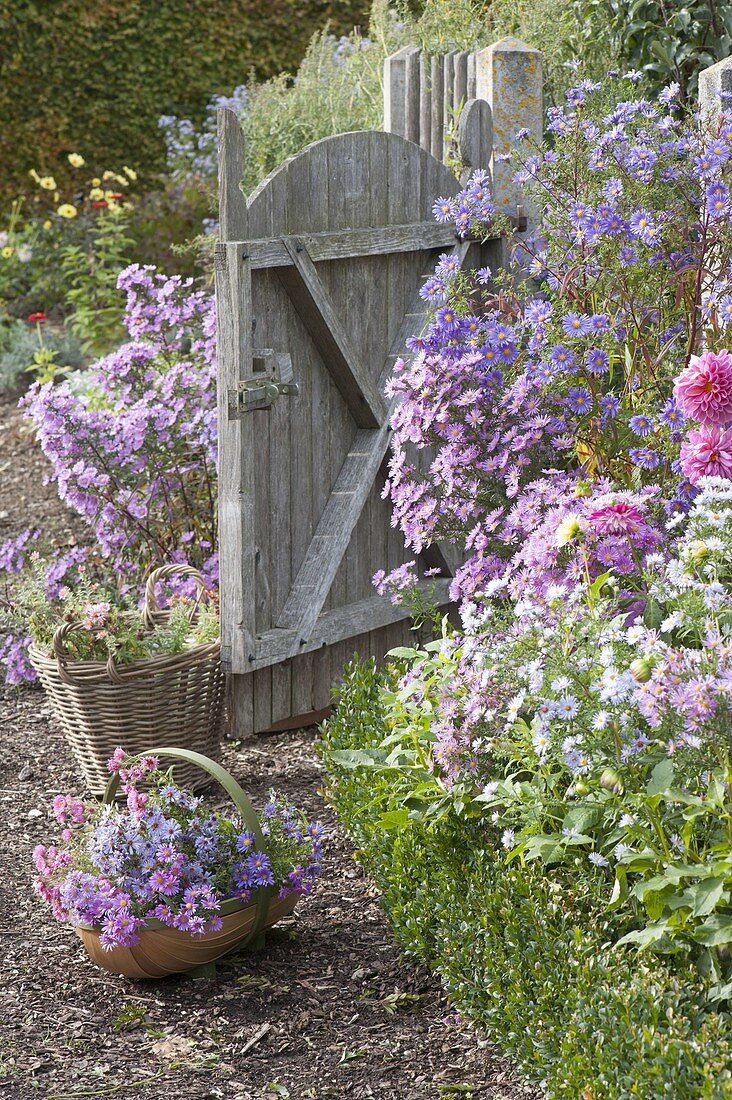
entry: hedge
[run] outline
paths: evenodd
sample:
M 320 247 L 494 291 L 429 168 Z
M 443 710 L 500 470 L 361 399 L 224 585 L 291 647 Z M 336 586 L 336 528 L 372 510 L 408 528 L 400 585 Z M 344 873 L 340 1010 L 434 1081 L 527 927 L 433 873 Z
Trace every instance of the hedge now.
M 332 750 L 371 748 L 386 736 L 380 713 L 377 678 L 372 665 L 354 665 L 347 670 L 337 711 L 324 728 L 322 751 L 329 777 L 329 793 L 363 863 L 381 889 L 383 906 L 405 951 L 430 966 L 441 978 L 456 1008 L 484 1028 L 502 1053 L 514 1058 L 528 1078 L 544 1086 L 548 1100 L 721 1100 L 732 1096 L 732 1016 L 706 1005 L 700 975 L 680 958 L 668 960 L 614 947 L 612 929 L 598 898 L 573 894 L 570 881 L 554 879 L 530 865 L 509 864 L 488 847 L 481 828 L 449 817 L 430 827 L 420 820 L 398 829 L 384 828 L 381 821 L 404 795 L 407 776 L 340 768 L 329 759 Z
M 333 33 L 345 33 L 368 19 L 368 0 L 339 0 L 338 4 L 315 0 L 126 0 L 122 3 L 103 0 L 0 0 L 0 118 L 0 161 L 3 165 L 0 201 L 27 187 L 29 169 L 64 179 L 61 163 L 69 152 L 80 152 L 94 171 L 130 164 L 149 177 L 164 168 L 164 146 L 156 123 L 161 114 L 178 114 L 200 122 L 212 92 L 228 93 L 254 70 L 259 79 L 297 67 L 312 34 L 330 20 Z

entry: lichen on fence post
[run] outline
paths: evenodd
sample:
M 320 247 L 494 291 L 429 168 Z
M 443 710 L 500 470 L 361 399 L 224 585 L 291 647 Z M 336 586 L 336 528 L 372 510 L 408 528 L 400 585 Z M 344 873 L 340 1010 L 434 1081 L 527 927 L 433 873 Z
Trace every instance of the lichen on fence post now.
M 732 97 L 732 58 L 727 58 L 702 70 L 699 76 L 699 102 L 701 118 L 703 125 L 716 132 L 719 122 L 719 116 L 723 103 L 728 97 Z
M 476 53 L 476 96 L 489 102 L 492 110 L 493 128 L 493 190 L 497 211 L 510 216 L 515 215 L 517 205 L 523 205 L 530 232 L 536 223 L 536 212 L 527 202 L 519 185 L 512 181 L 518 166 L 508 161 L 501 161 L 498 157 L 511 151 L 515 145 L 515 136 L 519 130 L 526 129 L 534 140 L 540 142 L 542 138 L 543 109 L 542 100 L 542 70 L 540 53 L 515 37 L 507 37 Z

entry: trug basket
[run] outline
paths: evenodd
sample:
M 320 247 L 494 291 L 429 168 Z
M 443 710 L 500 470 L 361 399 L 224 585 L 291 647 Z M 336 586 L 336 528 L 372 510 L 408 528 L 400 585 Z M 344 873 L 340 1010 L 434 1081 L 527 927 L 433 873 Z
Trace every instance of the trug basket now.
M 233 898 L 223 900 L 220 911 L 223 925 L 220 930 L 196 938 L 187 932 L 171 928 L 154 918 L 149 918 L 140 933 L 139 943 L 131 947 L 116 947 L 106 951 L 101 945 L 99 930 L 85 925 L 77 926 L 76 930 L 93 962 L 110 972 L 138 979 L 154 979 L 177 973 L 204 970 L 226 953 L 255 941 L 262 932 L 293 911 L 299 898 L 294 893 L 283 899 L 278 897 L 274 886 L 255 890 L 249 903 Z M 157 756 L 184 761 L 218 783 L 233 801 L 243 822 L 256 839 L 257 850 L 267 852 L 267 846 L 252 805 L 242 788 L 221 765 L 197 753 L 175 748 L 156 749 Z M 119 775 L 113 775 L 106 788 L 104 802 L 113 802 L 119 783 Z
M 179 654 L 158 656 L 118 666 L 111 656 L 108 661 L 69 661 L 65 642 L 70 633 L 81 628 L 77 622 L 60 625 L 53 638 L 51 655 L 32 645 L 29 656 L 91 793 L 103 794 L 109 778 L 107 762 L 118 745 L 131 755 L 172 743 L 217 759 L 223 722 L 225 678 L 220 665 L 220 642 L 197 645 Z M 198 589 L 198 597 L 191 614 L 194 623 L 206 588 L 201 574 L 190 566 L 166 565 L 151 572 L 145 590 L 144 621 L 148 630 L 166 622 L 169 613 L 158 605 L 155 589 L 160 581 L 175 574 L 193 577 Z M 194 790 L 210 782 L 207 775 L 189 762 L 179 762 L 173 770 L 176 781 Z

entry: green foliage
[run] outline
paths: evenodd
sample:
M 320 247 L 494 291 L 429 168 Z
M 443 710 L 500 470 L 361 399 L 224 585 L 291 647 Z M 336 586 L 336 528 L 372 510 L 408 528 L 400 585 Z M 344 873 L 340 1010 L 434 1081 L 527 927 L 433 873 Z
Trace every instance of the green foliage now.
M 52 373 L 56 374 L 67 369 L 78 369 L 83 363 L 83 352 L 76 338 L 70 332 L 17 320 L 10 320 L 4 324 L 0 324 L 0 393 L 18 388 L 24 383 L 26 372 L 32 371 L 38 376 L 37 367 L 39 359 L 50 360 Z
M 416 15 L 406 3 L 391 4 L 386 0 L 374 0 L 367 38 L 353 34 L 348 45 L 338 44 L 328 30 L 315 35 L 294 81 L 285 75 L 249 87 L 249 102 L 241 120 L 248 139 L 245 190 L 250 191 L 278 165 L 313 141 L 340 132 L 381 127 L 383 123 L 382 79 L 384 59 L 406 44 L 416 44 L 429 54 L 480 49 L 507 35 L 516 35 L 541 50 L 548 99 L 557 99 L 577 78 L 564 63 L 579 55 L 585 61 L 584 75 L 601 76 L 614 61 L 606 20 L 600 12 L 578 12 L 573 0 L 494 0 L 490 4 L 479 0 L 425 0 Z
M 696 96 L 699 71 L 732 54 L 732 6 L 724 0 L 652 0 L 580 0 L 577 7 L 579 13 L 595 25 L 605 25 L 613 49 L 622 64 L 644 72 L 651 87 L 657 91 L 673 80 L 678 81 L 685 96 Z
M 337 710 L 323 729 L 323 754 L 330 776 L 330 794 L 362 860 L 382 890 L 382 902 L 405 949 L 432 967 L 441 977 L 456 1007 L 484 1027 L 505 1052 L 514 1055 L 531 1078 L 545 1083 L 549 1100 L 601 1100 L 612 1095 L 648 1100 L 721 1100 L 732 1093 L 732 1019 L 699 998 L 705 983 L 687 963 L 673 959 L 674 966 L 612 946 L 614 931 L 590 882 L 578 889 L 564 870 L 508 861 L 495 850 L 483 825 L 447 814 L 436 824 L 412 815 L 398 830 L 382 826 L 403 803 L 412 781 L 404 770 L 344 768 L 333 754 L 374 753 L 389 735 L 381 687 L 373 665 L 356 663 L 347 670 Z
M 31 168 L 55 166 L 69 151 L 79 151 L 96 170 L 110 162 L 139 164 L 147 182 L 164 167 L 164 144 L 156 124 L 162 113 L 180 113 L 199 121 L 213 89 L 228 90 L 253 70 L 260 79 L 297 66 L 313 29 L 330 19 L 337 32 L 347 32 L 365 16 L 366 4 L 357 0 L 335 3 L 318 0 L 211 0 L 129 0 L 123 4 L 102 0 L 58 0 L 51 4 L 33 0 L 1 0 L 0 5 L 0 35 L 4 44 L 0 64 L 0 112 L 3 122 L 0 144 L 4 194 L 11 197 Z
M 60 264 L 67 286 L 65 299 L 70 312 L 69 326 L 86 353 L 95 358 L 108 353 L 125 339 L 126 333 L 122 321 L 126 294 L 117 288 L 118 275 L 130 262 L 130 255 L 135 243 L 129 235 L 129 218 L 123 209 L 103 210 L 93 222 L 85 243 L 67 243 L 60 249 Z
M 106 661 L 111 656 L 116 662 L 125 664 L 150 657 L 179 654 L 194 646 L 214 641 L 220 636 L 217 603 L 206 601 L 197 607 L 192 599 L 174 594 L 168 602 L 166 621 L 150 629 L 145 622 L 142 610 L 133 603 L 130 597 L 121 598 L 118 593 L 99 584 L 81 567 L 73 587 L 61 587 L 57 596 L 49 596 L 48 563 L 38 558 L 13 592 L 0 601 L 0 630 L 26 629 L 36 645 L 45 652 L 51 652 L 54 634 L 62 624 L 73 623 L 76 628 L 67 635 L 64 645 L 70 660 Z

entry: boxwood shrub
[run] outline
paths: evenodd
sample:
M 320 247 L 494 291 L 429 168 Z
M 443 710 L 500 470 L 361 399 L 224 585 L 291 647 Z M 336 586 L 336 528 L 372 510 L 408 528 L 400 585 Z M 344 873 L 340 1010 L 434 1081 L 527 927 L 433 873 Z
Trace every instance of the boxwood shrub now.
M 356 662 L 347 670 L 336 712 L 323 728 L 322 750 L 329 776 L 329 793 L 361 859 L 382 892 L 382 904 L 405 951 L 429 965 L 440 976 L 456 1008 L 484 1028 L 504 1053 L 514 1056 L 527 1076 L 543 1085 L 550 1100 L 607 1100 L 625 1097 L 647 1100 L 721 1100 L 732 1095 L 732 1016 L 708 1006 L 699 975 L 684 962 L 613 947 L 613 930 L 596 897 L 573 893 L 570 882 L 518 863 L 508 864 L 491 850 L 479 828 L 448 817 L 432 827 L 419 821 L 397 829 L 384 828 L 382 820 L 403 793 L 406 776 L 339 767 L 329 758 L 332 750 L 374 747 L 386 735 L 379 703 L 379 680 L 373 664 Z

